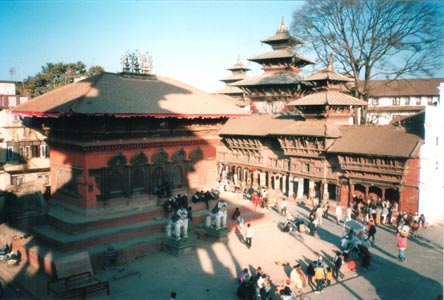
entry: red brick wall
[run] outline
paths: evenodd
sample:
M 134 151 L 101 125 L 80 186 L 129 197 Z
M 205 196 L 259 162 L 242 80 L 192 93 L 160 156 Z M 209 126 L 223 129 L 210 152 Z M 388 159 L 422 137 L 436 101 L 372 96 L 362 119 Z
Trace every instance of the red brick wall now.
M 411 159 L 407 162 L 406 171 L 404 178 L 404 186 L 400 194 L 400 200 L 399 207 L 400 211 L 404 211 L 408 213 L 408 214 L 413 213 L 418 211 L 419 187 L 420 162 L 420 160 L 416 158 Z
M 96 186 L 93 178 L 89 178 L 87 170 L 106 167 L 109 160 L 120 152 L 126 157 L 128 164 L 132 157 L 143 151 L 150 162 L 153 156 L 161 150 L 161 148 L 150 148 L 121 149 L 116 145 L 117 150 L 98 152 L 84 152 L 81 150 L 76 151 L 63 149 L 58 149 L 55 147 L 51 147 L 50 157 L 51 163 L 51 169 L 54 170 L 58 167 L 70 169 L 72 167 L 83 169 L 83 184 L 78 185 L 79 194 L 83 195 L 80 199 L 71 197 L 63 193 L 57 193 L 58 184 L 55 172 L 51 171 L 52 193 L 58 199 L 81 207 L 88 208 L 96 207 L 96 195 L 101 192 L 97 189 L 92 192 L 88 191 L 88 183 L 92 183 Z M 216 178 L 216 146 L 220 139 L 216 136 L 205 137 L 201 136 L 200 138 L 205 141 L 197 145 L 182 145 L 162 148 L 167 153 L 169 158 L 176 152 L 183 149 L 188 157 L 190 153 L 199 147 L 203 154 L 203 159 L 197 162 L 190 171 L 186 174 L 189 188 L 193 191 L 200 190 L 206 190 L 215 186 Z M 197 140 L 193 136 L 192 140 Z

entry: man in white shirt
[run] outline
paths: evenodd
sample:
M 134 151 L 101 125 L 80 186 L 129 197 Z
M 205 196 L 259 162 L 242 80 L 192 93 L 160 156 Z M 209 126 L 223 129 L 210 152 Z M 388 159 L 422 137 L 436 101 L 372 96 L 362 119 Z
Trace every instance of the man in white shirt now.
M 252 239 L 254 235 L 254 230 L 251 225 L 250 222 L 247 226 L 246 231 L 246 240 L 247 248 L 250 249 L 252 244 Z

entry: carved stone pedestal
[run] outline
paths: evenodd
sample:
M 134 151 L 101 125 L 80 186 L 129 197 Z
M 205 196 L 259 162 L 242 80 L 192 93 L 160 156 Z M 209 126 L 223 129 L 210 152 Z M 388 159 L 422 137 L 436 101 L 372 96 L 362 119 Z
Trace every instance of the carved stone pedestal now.
M 227 241 L 228 239 L 227 237 L 229 230 L 226 228 L 217 229 L 213 227 L 205 227 L 205 231 L 207 238 L 216 241 Z
M 189 238 L 182 238 L 182 239 L 178 241 L 174 239 L 170 238 L 166 238 L 164 242 L 164 250 L 176 256 L 180 256 L 184 254 L 195 250 L 195 246 L 193 241 Z

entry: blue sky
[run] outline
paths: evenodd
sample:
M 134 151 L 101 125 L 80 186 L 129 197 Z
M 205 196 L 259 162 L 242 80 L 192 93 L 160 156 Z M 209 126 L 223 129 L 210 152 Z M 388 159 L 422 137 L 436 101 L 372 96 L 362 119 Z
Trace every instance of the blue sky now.
M 274 34 L 283 18 L 288 28 L 290 24 L 292 13 L 302 5 L 303 1 L 94 1 L 66 1 L 0 1 L 0 34 L 2 41 L 0 48 L 0 80 L 19 80 L 37 74 L 47 62 L 61 62 L 68 63 L 82 61 L 89 67 L 93 65 L 100 65 L 110 72 L 121 72 L 120 58 L 127 50 L 134 51 L 138 49 L 151 55 L 154 63 L 153 73 L 178 80 L 208 92 L 214 91 L 225 86 L 219 80 L 231 74 L 226 69 L 235 64 L 239 55 L 244 64 L 253 70 L 248 74 L 253 75 L 262 73 L 258 64 L 247 61 L 247 58 L 271 50 L 269 46 L 259 41 Z M 17 73 L 12 78 L 9 71 L 13 66 Z

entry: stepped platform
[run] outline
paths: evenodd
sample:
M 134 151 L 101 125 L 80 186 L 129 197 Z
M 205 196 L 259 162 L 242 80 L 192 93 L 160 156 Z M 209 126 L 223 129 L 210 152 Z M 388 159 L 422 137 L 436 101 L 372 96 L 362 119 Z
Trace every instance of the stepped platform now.
M 188 202 L 193 211 L 193 220 L 189 227 L 190 231 L 188 244 L 170 244 L 176 242 L 166 238 L 165 227 L 171 217 L 155 200 L 152 200 L 131 205 L 125 205 L 118 207 L 109 207 L 90 210 L 87 214 L 65 204 L 50 203 L 48 207 L 47 224 L 34 226 L 32 236 L 14 241 L 15 245 L 25 257 L 30 264 L 50 275 L 54 274 L 54 259 L 81 251 L 88 251 L 94 269 L 103 268 L 107 263 L 106 250 L 110 247 L 116 251 L 116 263 L 122 263 L 163 250 L 177 256 L 195 249 L 194 244 L 196 239 L 201 238 L 202 229 L 209 211 L 216 205 L 217 200 L 209 201 L 209 210 L 204 202 Z M 240 208 L 245 222 L 254 222 L 265 217 L 263 213 L 254 211 L 254 208 L 249 200 L 243 200 L 241 194 L 229 193 L 224 193 L 220 199 L 228 202 L 228 210 L 227 231 L 237 226 L 237 221 L 232 220 L 231 216 L 236 207 Z M 221 240 L 222 236 L 210 241 Z M 205 233 L 207 238 L 212 234 Z

